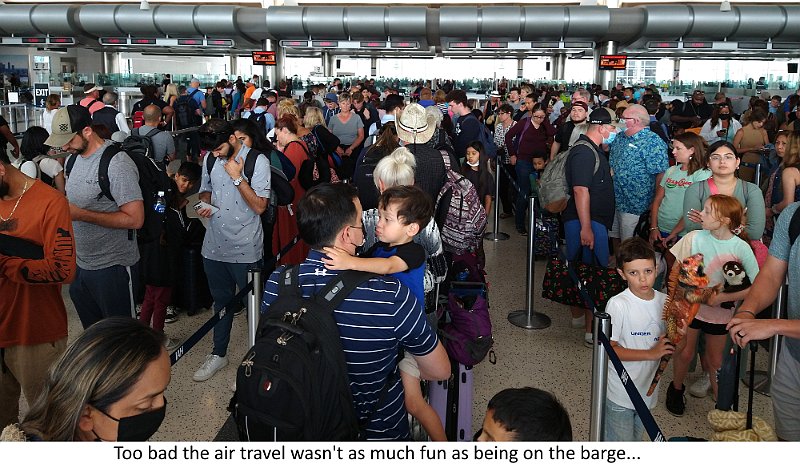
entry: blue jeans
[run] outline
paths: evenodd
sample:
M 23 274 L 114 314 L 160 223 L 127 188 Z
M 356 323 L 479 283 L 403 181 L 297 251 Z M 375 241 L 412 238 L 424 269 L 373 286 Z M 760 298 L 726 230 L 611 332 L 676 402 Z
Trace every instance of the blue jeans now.
M 209 287 L 214 303 L 214 313 L 218 312 L 232 300 L 238 290 L 244 289 L 247 283 L 247 273 L 250 268 L 260 267 L 261 262 L 253 263 L 230 263 L 211 260 L 203 257 L 204 268 L 208 281 Z M 212 353 L 221 357 L 226 355 L 229 342 L 235 309 L 227 310 L 225 314 L 214 327 L 213 341 L 214 345 Z
M 134 317 L 131 277 L 131 267 L 115 265 L 98 270 L 87 270 L 77 267 L 75 277 L 69 288 L 70 297 L 78 314 L 84 329 L 105 318 L 116 316 Z
M 605 407 L 605 418 L 604 441 L 624 441 L 637 442 L 642 441 L 642 437 L 644 430 L 642 422 L 635 410 L 623 407 L 616 404 L 607 399 Z M 611 376 L 608 378 L 615 378 L 615 376 Z
M 527 212 L 528 203 L 527 199 L 530 193 L 530 175 L 533 171 L 533 167 L 531 162 L 517 158 L 515 166 L 516 179 L 519 189 L 516 200 L 516 205 L 515 222 L 517 231 L 521 231 L 526 229 L 525 225 Z
M 595 221 L 591 222 L 594 238 L 594 254 L 596 255 L 599 265 L 604 267 L 608 266 L 609 251 L 608 242 L 608 230 L 605 225 Z M 580 237 L 581 224 L 579 220 L 571 220 L 564 223 L 567 257 L 570 261 L 575 259 L 581 246 Z M 592 250 L 583 247 L 582 258 L 583 263 L 592 263 Z

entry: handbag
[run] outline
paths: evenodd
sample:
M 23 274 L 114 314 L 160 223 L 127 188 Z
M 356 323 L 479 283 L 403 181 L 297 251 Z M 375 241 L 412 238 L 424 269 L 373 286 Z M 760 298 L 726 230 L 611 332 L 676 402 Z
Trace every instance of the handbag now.
M 493 347 L 492 329 L 487 299 L 479 294 L 460 296 L 454 293 L 449 293 L 447 311 L 451 321 L 443 325 L 440 330 L 444 347 L 450 357 L 461 364 L 468 366 L 473 366 L 481 362 Z
M 601 266 L 593 251 L 592 263 L 585 263 L 579 260 L 582 252 L 579 250 L 574 260 L 568 262 L 562 253 L 548 259 L 542 286 L 542 297 L 566 305 L 592 309 L 603 310 L 610 298 L 622 292 L 627 288 L 627 284 L 614 268 Z M 585 300 L 580 293 L 573 278 L 569 271 L 571 267 L 587 293 L 592 304 Z

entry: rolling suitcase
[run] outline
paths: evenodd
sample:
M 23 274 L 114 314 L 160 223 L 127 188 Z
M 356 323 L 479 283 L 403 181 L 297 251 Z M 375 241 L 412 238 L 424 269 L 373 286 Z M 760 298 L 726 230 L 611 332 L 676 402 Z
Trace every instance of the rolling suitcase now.
M 473 367 L 464 365 L 451 360 L 451 377 L 447 380 L 430 382 L 429 391 L 429 403 L 439 416 L 449 441 L 472 441 L 473 434 L 472 426 L 473 388 Z

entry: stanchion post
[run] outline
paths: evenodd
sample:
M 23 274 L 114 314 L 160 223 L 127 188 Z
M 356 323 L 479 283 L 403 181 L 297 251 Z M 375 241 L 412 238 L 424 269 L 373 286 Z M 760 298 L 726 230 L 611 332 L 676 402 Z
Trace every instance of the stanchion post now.
M 495 242 L 509 239 L 510 236 L 506 233 L 500 232 L 499 227 L 500 190 L 500 178 L 501 164 L 500 162 L 501 158 L 499 155 L 495 157 L 495 194 L 494 201 L 493 231 L 484 234 L 484 238 Z
M 770 359 L 769 366 L 766 372 L 762 371 L 755 371 L 755 376 L 753 379 L 753 390 L 766 396 L 771 396 L 771 384 L 775 373 L 777 369 L 777 362 L 781 347 L 782 340 L 782 336 L 776 334 L 771 338 L 770 345 Z M 779 319 L 785 316 L 787 286 L 785 283 L 779 290 L 772 308 L 772 319 Z M 748 372 L 743 380 L 746 386 L 750 380 Z
M 590 441 L 604 441 L 605 405 L 607 389 L 608 369 L 608 356 L 598 337 L 600 332 L 604 333 L 608 337 L 610 337 L 611 331 L 611 324 L 610 315 L 604 312 L 599 312 L 595 310 L 593 322 L 593 334 L 594 336 L 592 374 L 591 409 L 590 432 Z
M 255 345 L 256 334 L 260 310 L 260 302 L 262 294 L 262 288 L 263 284 L 261 278 L 261 269 L 249 269 L 247 279 L 253 285 L 252 289 L 248 294 L 247 308 L 248 326 L 248 347 Z
M 535 210 L 536 200 L 534 196 L 529 196 L 528 201 L 528 210 L 529 214 L 527 252 L 526 277 L 526 309 L 512 311 L 508 316 L 509 322 L 516 326 L 527 329 L 543 329 L 551 326 L 551 320 L 547 315 L 533 311 L 534 303 L 534 281 L 535 253 L 536 221 Z

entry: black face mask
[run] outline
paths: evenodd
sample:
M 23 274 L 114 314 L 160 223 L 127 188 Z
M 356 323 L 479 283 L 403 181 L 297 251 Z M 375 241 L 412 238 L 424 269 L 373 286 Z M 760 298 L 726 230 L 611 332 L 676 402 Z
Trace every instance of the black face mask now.
M 155 410 L 128 417 L 117 419 L 100 410 L 99 411 L 106 416 L 111 419 L 118 422 L 117 442 L 141 442 L 149 440 L 157 431 L 162 423 L 165 417 L 167 402 L 165 397 L 163 406 Z M 97 441 L 104 441 L 92 429 Z
M 731 117 L 730 114 L 719 114 L 719 119 L 722 120 L 730 120 Z

